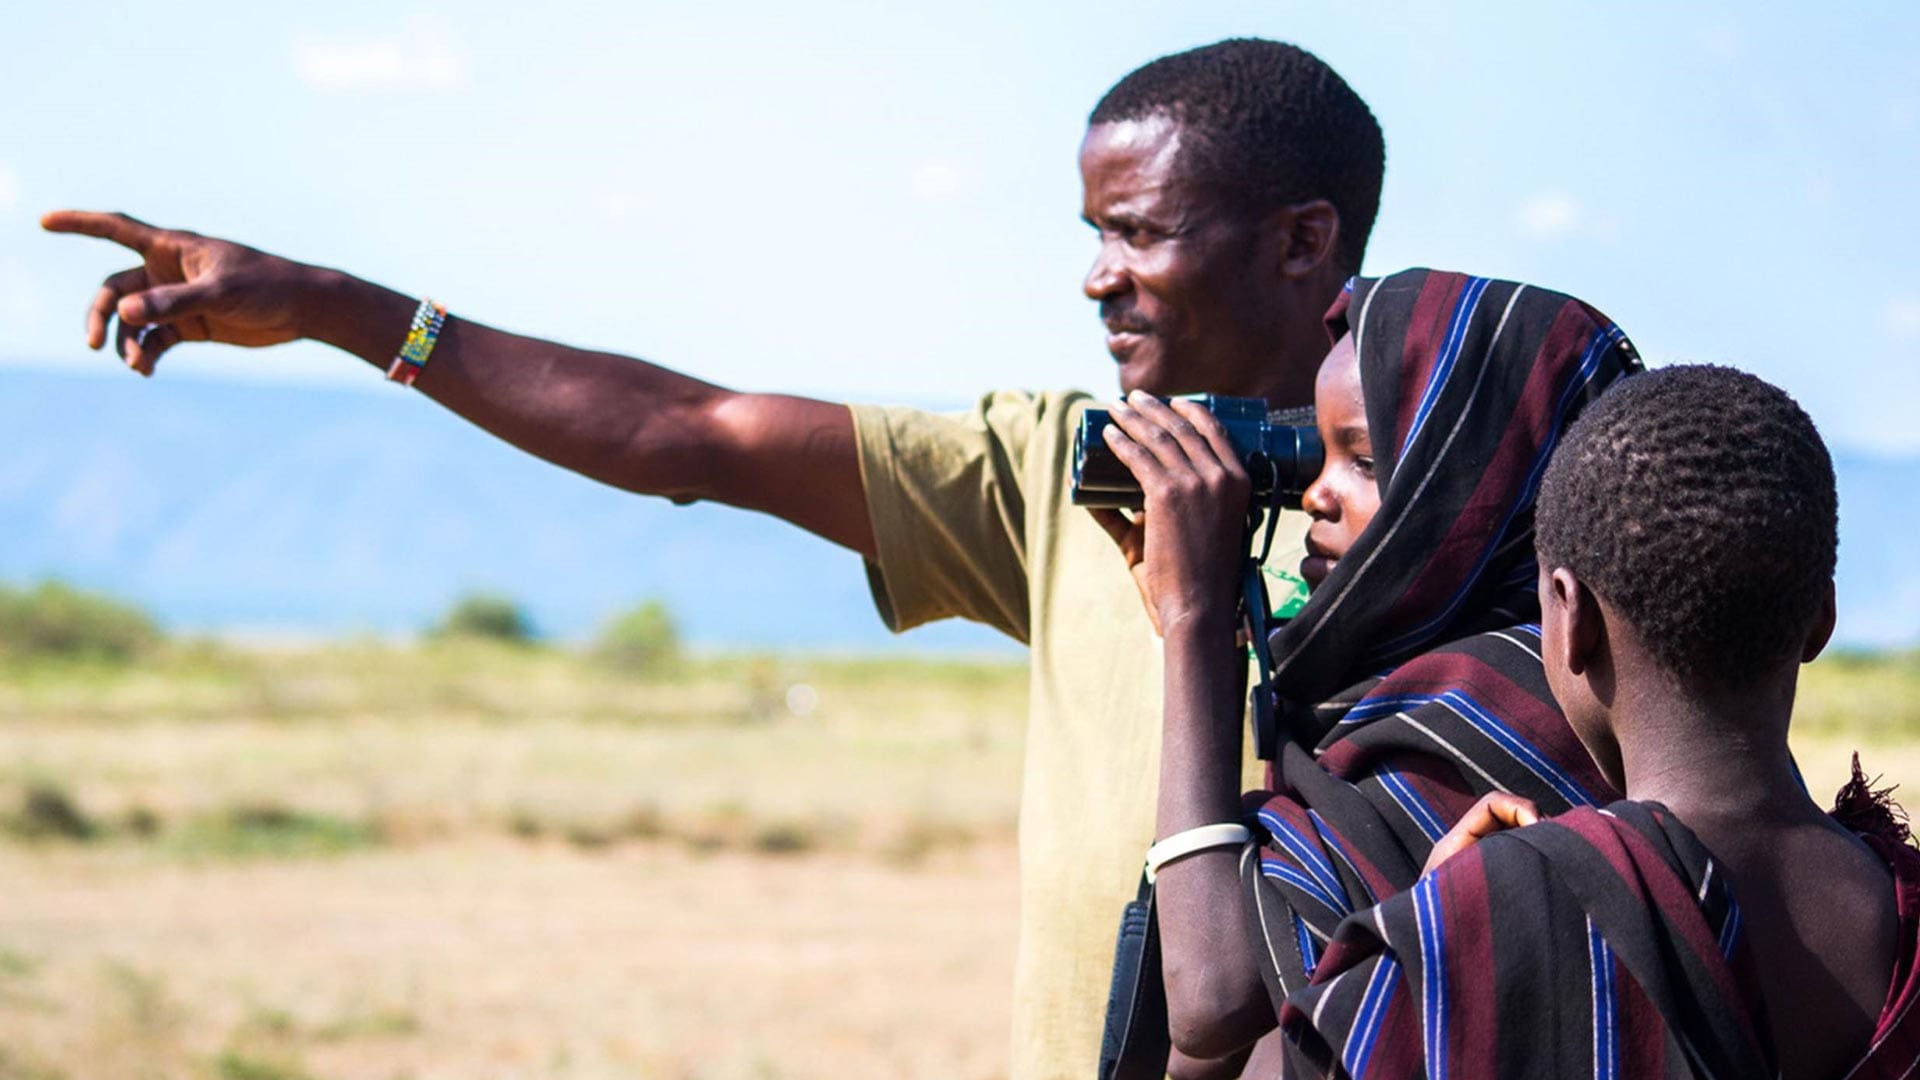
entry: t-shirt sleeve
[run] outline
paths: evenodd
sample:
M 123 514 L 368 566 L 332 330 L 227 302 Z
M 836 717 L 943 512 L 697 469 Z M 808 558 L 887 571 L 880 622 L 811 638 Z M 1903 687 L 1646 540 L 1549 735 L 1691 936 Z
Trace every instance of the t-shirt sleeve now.
M 957 616 L 990 625 L 1025 643 L 1030 629 L 1027 565 L 1027 477 L 1036 452 L 1053 456 L 1054 430 L 1063 424 L 1072 399 L 1062 395 L 996 391 L 964 413 L 941 414 L 901 407 L 853 406 L 862 477 L 878 555 L 866 566 L 875 604 L 888 626 L 897 632 L 934 620 Z

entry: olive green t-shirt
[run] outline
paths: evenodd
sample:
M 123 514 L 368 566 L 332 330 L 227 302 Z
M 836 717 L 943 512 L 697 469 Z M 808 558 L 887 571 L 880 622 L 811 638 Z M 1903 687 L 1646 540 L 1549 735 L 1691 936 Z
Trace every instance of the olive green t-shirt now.
M 1030 702 L 1020 820 L 1020 906 L 1010 1073 L 1012 1080 L 1084 1080 L 1095 1072 L 1119 914 L 1133 895 L 1154 828 L 1160 740 L 1162 653 L 1131 575 L 1109 535 L 1069 498 L 1072 437 L 1080 413 L 1093 399 L 1080 392 L 995 392 L 964 414 L 935 414 L 901 407 L 853 407 L 861 467 L 878 554 L 867 569 L 876 605 L 894 631 L 955 615 L 992 626 L 1031 646 Z M 1297 577 L 1306 517 L 1286 514 L 1267 563 L 1267 585 L 1276 611 L 1296 606 L 1306 589 Z

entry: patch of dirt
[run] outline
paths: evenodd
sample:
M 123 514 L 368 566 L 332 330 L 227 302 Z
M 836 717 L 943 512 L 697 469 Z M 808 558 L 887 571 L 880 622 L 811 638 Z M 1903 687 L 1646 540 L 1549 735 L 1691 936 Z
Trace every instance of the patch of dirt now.
M 1016 853 L 1004 842 L 940 853 L 912 866 L 829 852 L 798 855 L 699 854 L 671 844 L 633 844 L 600 851 L 475 836 L 423 847 L 289 862 L 179 864 L 126 848 L 60 849 L 1 848 L 0 1020 L 13 1066 L 76 1077 L 110 1075 L 211 1076 L 246 1068 L 322 1078 L 643 1076 L 709 1078 L 942 1076 L 981 1080 L 1004 1075 L 1016 899 Z

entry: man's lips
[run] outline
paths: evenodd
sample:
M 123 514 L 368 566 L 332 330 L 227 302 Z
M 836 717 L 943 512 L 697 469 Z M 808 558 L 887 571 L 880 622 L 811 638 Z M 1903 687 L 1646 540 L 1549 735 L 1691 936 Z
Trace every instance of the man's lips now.
M 1106 345 L 1111 355 L 1117 360 L 1125 361 L 1144 339 L 1146 333 L 1136 330 L 1118 330 L 1110 329 L 1106 338 Z
M 1100 315 L 1107 331 L 1107 344 L 1109 351 L 1115 359 L 1124 361 L 1153 328 L 1132 309 L 1110 302 L 1102 302 Z

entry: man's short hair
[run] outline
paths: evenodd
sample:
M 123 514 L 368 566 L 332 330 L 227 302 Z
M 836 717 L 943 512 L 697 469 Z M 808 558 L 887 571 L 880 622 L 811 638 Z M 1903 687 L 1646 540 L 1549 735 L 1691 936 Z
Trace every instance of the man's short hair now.
M 1185 176 L 1243 209 L 1259 211 L 1315 199 L 1327 199 L 1338 210 L 1340 225 L 1336 259 L 1347 274 L 1357 273 L 1378 211 L 1384 172 L 1384 138 L 1368 106 L 1339 75 L 1316 56 L 1293 45 L 1258 39 L 1232 39 L 1157 59 L 1127 75 L 1102 98 L 1090 115 L 1089 126 L 1166 114 L 1183 126 L 1180 167 Z
M 1837 497 L 1831 457 L 1809 417 L 1785 392 L 1749 374 L 1719 366 L 1680 366 L 1626 378 L 1585 412 L 1572 427 L 1547 469 L 1538 502 L 1536 540 L 1542 565 L 1568 568 L 1630 622 L 1660 662 L 1689 685 L 1724 689 L 1797 660 L 1831 585 L 1837 554 Z

